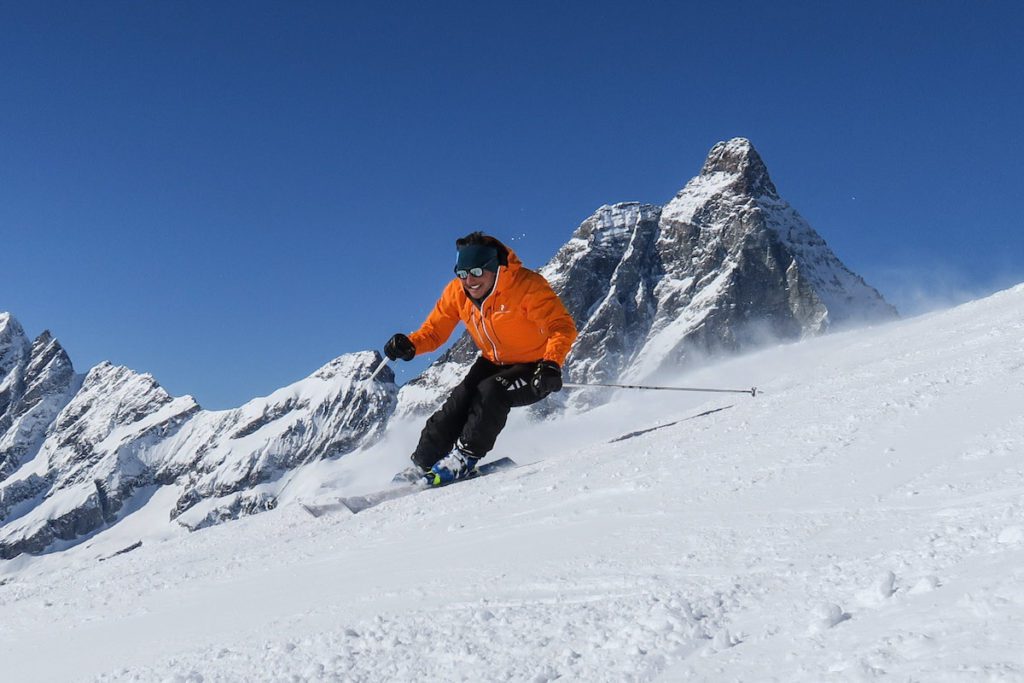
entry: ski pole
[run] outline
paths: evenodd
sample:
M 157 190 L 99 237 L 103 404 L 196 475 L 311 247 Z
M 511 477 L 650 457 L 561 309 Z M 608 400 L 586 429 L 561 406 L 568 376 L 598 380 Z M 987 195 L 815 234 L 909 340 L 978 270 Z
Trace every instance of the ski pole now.
M 753 387 L 749 389 L 728 389 L 706 388 L 678 387 L 635 385 L 614 384 L 608 383 L 563 383 L 563 387 L 570 388 L 616 388 L 625 389 L 648 390 L 683 391 L 696 392 L 729 393 L 737 393 L 748 394 L 755 398 L 757 394 L 757 388 Z
M 389 363 L 389 359 L 386 357 L 384 357 L 375 369 L 367 380 L 365 380 L 362 386 L 367 387 L 387 365 Z

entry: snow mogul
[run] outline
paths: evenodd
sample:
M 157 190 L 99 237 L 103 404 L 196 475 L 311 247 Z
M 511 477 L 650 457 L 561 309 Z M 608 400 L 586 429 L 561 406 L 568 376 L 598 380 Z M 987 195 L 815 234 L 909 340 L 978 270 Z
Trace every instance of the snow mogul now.
M 419 354 L 435 350 L 445 343 L 461 319 L 481 353 L 459 385 L 453 389 L 441 408 L 428 418 L 411 459 L 413 464 L 395 476 L 395 480 L 441 485 L 467 477 L 491 449 L 505 425 L 510 408 L 534 404 L 562 388 L 562 366 L 578 333 L 572 317 L 544 277 L 524 267 L 516 254 L 497 239 L 481 232 L 475 232 L 456 240 L 457 256 L 455 275 L 420 328 L 411 334 L 396 333 L 383 348 L 388 359 L 409 361 Z

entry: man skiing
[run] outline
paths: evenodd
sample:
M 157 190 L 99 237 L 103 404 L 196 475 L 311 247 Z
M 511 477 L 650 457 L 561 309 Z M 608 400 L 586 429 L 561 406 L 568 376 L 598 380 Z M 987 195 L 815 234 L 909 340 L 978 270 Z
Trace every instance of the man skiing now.
M 407 361 L 422 353 L 433 351 L 445 343 L 461 319 L 481 353 L 461 383 L 454 388 L 441 408 L 428 419 L 412 457 L 413 465 L 396 476 L 396 480 L 419 481 L 438 486 L 470 475 L 479 460 L 492 449 L 512 407 L 531 405 L 562 388 L 561 367 L 577 334 L 574 321 L 544 277 L 524 267 L 516 254 L 494 237 L 476 231 L 455 241 L 457 250 L 456 277 L 446 287 L 436 305 L 419 329 L 408 335 L 397 333 L 383 347 L 388 359 Z

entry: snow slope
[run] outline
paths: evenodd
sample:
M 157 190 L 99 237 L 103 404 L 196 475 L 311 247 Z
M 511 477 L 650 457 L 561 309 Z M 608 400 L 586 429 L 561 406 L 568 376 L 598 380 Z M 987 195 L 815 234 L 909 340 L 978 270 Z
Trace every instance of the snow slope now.
M 372 450 L 309 466 L 295 474 L 277 510 L 190 534 L 156 514 L 169 503 L 155 498 L 114 527 L 63 553 L 0 562 L 0 675 L 5 680 L 200 681 L 563 680 L 849 681 L 882 677 L 905 681 L 1024 681 L 1024 311 L 1024 285 L 946 312 L 770 349 L 671 380 L 687 384 L 761 388 L 757 397 L 622 391 L 612 402 L 588 413 L 532 426 L 518 412 L 496 449 L 526 464 L 519 469 L 385 504 L 357 516 L 338 514 L 313 520 L 294 503 L 375 488 L 403 463 L 419 424 L 393 424 L 385 441 Z M 612 437 L 725 406 L 730 408 L 613 444 Z

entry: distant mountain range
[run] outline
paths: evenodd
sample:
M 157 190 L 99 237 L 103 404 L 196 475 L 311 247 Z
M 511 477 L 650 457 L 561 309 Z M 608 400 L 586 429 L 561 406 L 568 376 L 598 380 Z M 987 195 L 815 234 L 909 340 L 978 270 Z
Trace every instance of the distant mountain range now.
M 312 460 L 342 456 L 378 440 L 391 418 L 433 411 L 477 353 L 465 336 L 419 377 L 398 390 L 389 368 L 368 385 L 365 381 L 382 357 L 372 351 L 342 355 L 305 379 L 231 411 L 204 411 L 191 397 L 171 398 L 151 376 L 103 362 L 84 375 L 76 374 L 65 350 L 47 331 L 31 342 L 12 315 L 0 312 L 0 558 L 57 550 L 115 523 L 159 493 L 169 500 L 167 515 L 191 530 L 272 508 L 289 471 Z M 843 265 L 819 235 L 778 194 L 762 160 L 748 140 L 738 138 L 714 145 L 700 173 L 665 206 L 625 203 L 604 206 L 582 223 L 542 271 L 563 299 L 581 331 L 565 371 L 576 382 L 642 380 L 717 354 L 739 352 L 770 340 L 792 340 L 844 326 L 896 318 L 896 311 L 881 295 Z
M 158 492 L 172 491 L 167 515 L 192 530 L 274 507 L 282 473 L 314 459 L 344 455 L 378 439 L 397 403 L 394 376 L 387 367 L 369 387 L 363 384 L 382 357 L 375 352 L 352 353 L 333 360 L 308 378 L 230 411 L 203 411 L 191 397 L 173 398 L 150 376 L 103 362 L 83 376 L 74 374 L 66 354 L 47 332 L 30 345 L 20 325 L 8 314 L 0 314 L 0 470 L 0 559 L 52 549 L 60 541 L 74 541 L 114 523 Z

